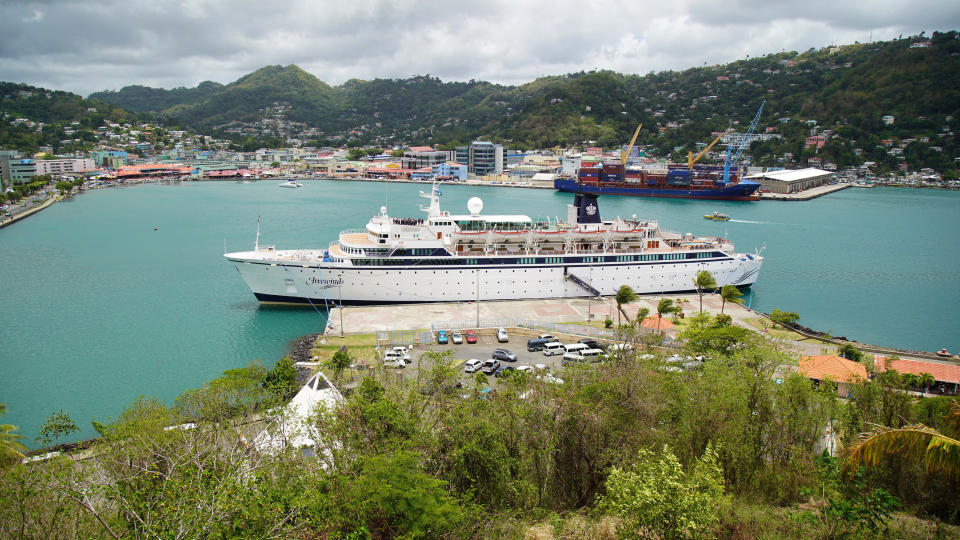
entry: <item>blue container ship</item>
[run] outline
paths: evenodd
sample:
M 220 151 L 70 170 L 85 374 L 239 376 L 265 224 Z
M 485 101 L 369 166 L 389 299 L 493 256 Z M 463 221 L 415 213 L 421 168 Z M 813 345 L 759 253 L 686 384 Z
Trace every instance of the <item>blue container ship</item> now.
M 725 181 L 724 166 L 704 165 L 696 165 L 692 168 L 682 164 L 670 164 L 666 170 L 646 170 L 629 168 L 620 163 L 606 163 L 601 166 L 580 167 L 577 178 L 563 177 L 556 179 L 554 183 L 556 189 L 564 192 L 653 197 L 684 198 L 727 200 L 755 200 L 761 184 L 748 180 L 739 179 L 738 175 L 727 172 Z

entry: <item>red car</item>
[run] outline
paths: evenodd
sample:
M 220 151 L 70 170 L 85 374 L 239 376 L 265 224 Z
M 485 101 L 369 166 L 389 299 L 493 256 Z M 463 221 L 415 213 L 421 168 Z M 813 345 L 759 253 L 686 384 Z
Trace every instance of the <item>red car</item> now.
M 475 331 L 471 330 L 468 330 L 464 332 L 466 343 L 470 344 L 474 344 L 478 342 L 478 337 Z

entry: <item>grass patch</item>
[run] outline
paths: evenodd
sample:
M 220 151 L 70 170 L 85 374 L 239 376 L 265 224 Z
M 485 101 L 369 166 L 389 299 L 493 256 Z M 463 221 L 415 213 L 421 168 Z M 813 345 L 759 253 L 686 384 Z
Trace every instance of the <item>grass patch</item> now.
M 797 342 L 821 342 L 818 340 L 809 338 L 793 331 L 779 327 L 774 328 L 774 323 L 766 318 L 748 318 L 743 320 L 754 328 L 773 337 L 785 340 Z
M 349 334 L 341 338 L 338 336 L 327 336 L 320 339 L 311 350 L 311 355 L 317 357 L 317 361 L 324 362 L 332 358 L 335 353 L 343 346 L 347 347 L 349 353 L 354 362 L 371 362 L 376 356 L 376 334 Z M 320 341 L 324 341 L 321 345 Z
M 315 348 L 328 347 L 333 347 L 335 350 L 341 346 L 353 347 L 366 346 L 376 346 L 376 334 L 347 334 L 342 338 L 336 335 L 325 336 L 320 339 L 327 343 L 320 345 L 319 341 L 315 344 Z

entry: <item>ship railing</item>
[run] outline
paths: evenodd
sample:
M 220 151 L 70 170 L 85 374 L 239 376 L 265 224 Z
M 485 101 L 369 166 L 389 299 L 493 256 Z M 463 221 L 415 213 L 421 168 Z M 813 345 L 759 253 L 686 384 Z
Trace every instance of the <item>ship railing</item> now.
M 369 234 L 369 231 L 367 229 L 363 228 L 364 229 L 349 229 L 341 230 L 340 232 L 340 236 L 351 234 Z

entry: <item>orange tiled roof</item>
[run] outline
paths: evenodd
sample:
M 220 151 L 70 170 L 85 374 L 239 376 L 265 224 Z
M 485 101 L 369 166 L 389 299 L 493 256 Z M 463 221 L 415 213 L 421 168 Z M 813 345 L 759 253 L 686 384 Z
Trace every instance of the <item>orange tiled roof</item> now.
M 930 373 L 938 382 L 960 383 L 960 365 L 956 365 L 918 360 L 897 359 L 891 360 L 887 357 L 877 355 L 875 358 L 875 366 L 878 371 L 884 371 L 890 369 L 896 370 L 901 373 L 909 373 L 918 375 L 922 373 Z
M 855 382 L 859 380 L 864 381 L 868 380 L 866 369 L 864 365 L 832 355 L 824 356 L 804 356 L 800 358 L 798 369 L 800 374 L 810 379 L 823 380 L 829 379 L 836 382 Z
M 432 147 L 428 146 L 419 146 L 415 147 L 410 147 L 409 150 L 415 152 L 431 152 L 435 150 Z
M 660 319 L 660 314 L 655 314 L 655 315 L 645 318 L 641 323 L 642 326 L 647 328 L 656 329 L 658 326 L 658 319 Z M 662 330 L 673 328 L 675 325 L 670 321 L 664 318 L 659 322 L 659 328 Z

